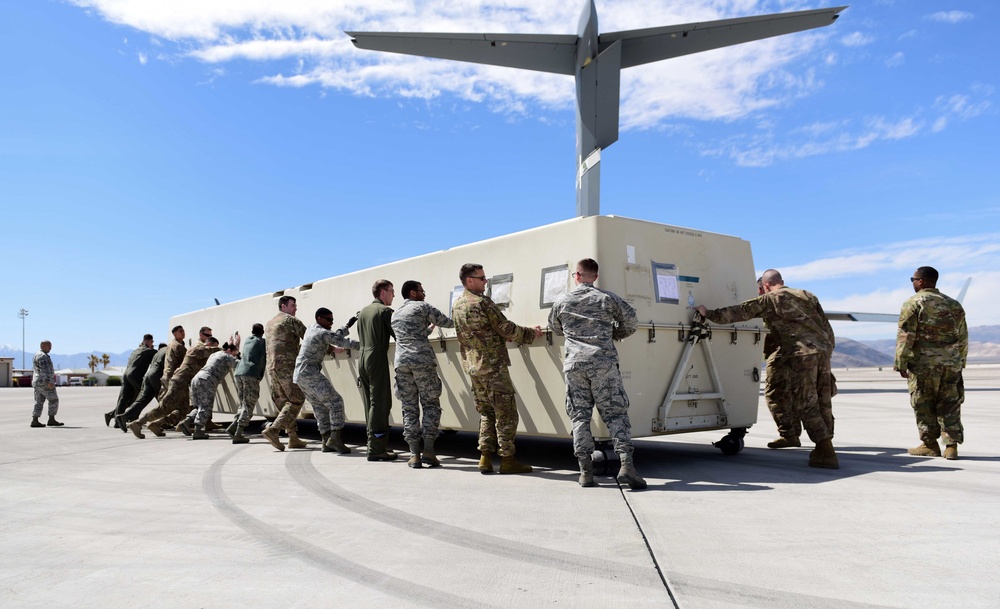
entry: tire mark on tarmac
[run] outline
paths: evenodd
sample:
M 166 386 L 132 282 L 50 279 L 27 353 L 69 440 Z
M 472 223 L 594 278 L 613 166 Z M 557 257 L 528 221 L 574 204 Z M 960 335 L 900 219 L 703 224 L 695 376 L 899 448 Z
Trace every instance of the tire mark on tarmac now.
M 294 537 L 254 517 L 234 504 L 225 493 L 222 484 L 222 470 L 226 463 L 243 449 L 238 448 L 219 459 L 209 467 L 203 478 L 203 489 L 213 506 L 224 516 L 255 539 L 286 555 L 303 561 L 313 567 L 372 589 L 415 604 L 444 609 L 460 608 L 469 609 L 497 609 L 491 605 L 458 596 L 395 577 L 355 563 L 344 557 L 303 540 Z
M 600 559 L 583 557 L 575 554 L 543 548 L 430 520 L 368 499 L 345 489 L 326 478 L 311 462 L 313 451 L 291 453 L 286 460 L 286 467 L 293 478 L 313 494 L 346 510 L 407 532 L 420 535 L 467 549 L 471 549 L 508 559 L 560 570 L 601 581 L 611 580 L 638 586 L 656 588 L 662 587 L 653 565 L 646 567 Z

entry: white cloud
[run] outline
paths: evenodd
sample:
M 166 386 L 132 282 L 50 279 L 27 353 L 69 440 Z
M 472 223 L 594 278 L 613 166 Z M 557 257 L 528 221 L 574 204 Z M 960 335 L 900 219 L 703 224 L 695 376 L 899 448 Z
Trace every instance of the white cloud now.
M 450 95 L 469 101 L 486 103 L 495 111 L 518 115 L 529 114 L 532 107 L 563 109 L 573 107 L 573 80 L 569 77 L 355 50 L 343 30 L 575 33 L 581 3 L 539 2 L 532 0 L 465 0 L 456 3 L 439 0 L 300 0 L 283 4 L 267 0 L 174 0 L 168 3 L 139 0 L 66 0 L 97 11 L 106 20 L 142 31 L 154 39 L 172 41 L 177 56 L 216 65 L 239 60 L 262 62 L 294 62 L 295 68 L 278 67 L 257 82 L 275 86 L 313 86 L 347 91 L 356 95 L 389 96 L 429 99 Z M 660 62 L 625 71 L 622 75 L 621 125 L 624 130 L 658 128 L 669 118 L 721 119 L 730 120 L 804 96 L 823 85 L 808 65 L 834 61 L 836 56 L 822 51 L 834 33 L 817 30 Z M 660 0 L 604 0 L 600 6 L 602 31 L 611 31 L 712 20 L 770 12 L 775 6 L 764 0 L 705 0 L 683 3 Z M 803 2 L 784 2 L 780 10 L 806 8 Z M 871 40 L 860 34 L 854 37 L 859 43 Z
M 145 52 L 138 52 L 138 60 L 141 65 L 146 65 L 148 61 L 148 57 Z
M 903 52 L 897 52 L 885 61 L 885 65 L 890 68 L 893 68 L 901 66 L 905 63 L 905 56 Z
M 971 20 L 974 16 L 972 13 L 958 10 L 953 10 L 951 11 L 940 11 L 926 16 L 925 19 L 938 22 L 955 24 L 964 21 Z
M 874 42 L 876 37 L 860 32 L 854 32 L 841 38 L 841 44 L 848 47 L 856 47 L 865 46 Z

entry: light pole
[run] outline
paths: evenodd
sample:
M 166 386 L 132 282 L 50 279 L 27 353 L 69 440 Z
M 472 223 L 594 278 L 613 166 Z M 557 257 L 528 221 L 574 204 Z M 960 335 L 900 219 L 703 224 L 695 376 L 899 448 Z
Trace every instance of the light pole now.
M 26 369 L 25 368 L 25 319 L 29 313 L 27 309 L 23 308 L 20 308 L 18 316 L 22 321 L 22 370 Z

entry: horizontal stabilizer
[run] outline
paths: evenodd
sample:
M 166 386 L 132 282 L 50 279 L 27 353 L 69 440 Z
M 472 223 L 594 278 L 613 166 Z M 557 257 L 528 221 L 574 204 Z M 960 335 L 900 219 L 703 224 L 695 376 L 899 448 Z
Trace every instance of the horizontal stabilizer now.
M 899 321 L 899 314 L 873 313 L 850 312 L 828 311 L 824 312 L 829 321 L 835 321 L 874 322 L 895 323 Z
M 361 32 L 346 32 L 357 48 L 515 68 L 568 75 L 574 75 L 575 69 L 578 36 L 573 35 L 513 34 L 463 34 L 429 33 Z
M 847 6 L 824 9 L 791 12 L 635 30 L 599 34 L 599 42 L 601 51 L 616 41 L 622 41 L 622 69 L 671 58 L 825 26 L 832 24 Z

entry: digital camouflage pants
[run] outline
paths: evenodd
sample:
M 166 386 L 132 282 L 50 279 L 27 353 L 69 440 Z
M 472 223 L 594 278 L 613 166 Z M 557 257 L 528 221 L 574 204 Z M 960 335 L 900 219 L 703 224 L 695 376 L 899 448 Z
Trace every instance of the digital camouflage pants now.
M 48 416 L 53 417 L 57 414 L 59 405 L 59 399 L 55 389 L 47 386 L 36 385 L 34 388 L 34 398 L 33 417 L 37 418 L 41 416 L 44 403 L 48 400 Z
M 574 452 L 577 457 L 590 456 L 594 450 L 594 442 L 591 427 L 593 412 L 595 405 L 602 420 L 608 428 L 612 438 L 615 452 L 621 455 L 631 454 L 634 450 L 631 438 L 631 426 L 628 414 L 629 402 L 623 386 L 621 377 L 617 364 L 577 367 L 564 371 L 567 386 L 566 397 L 566 411 L 573 425 L 573 442 Z
M 335 389 L 327 377 L 320 373 L 314 376 L 310 375 L 299 375 L 298 385 L 311 405 L 317 421 L 317 425 L 321 434 L 331 431 L 338 431 L 344 428 L 345 420 L 344 399 Z
M 260 393 L 260 379 L 248 376 L 235 376 L 235 383 L 238 397 L 240 404 L 238 412 L 236 416 L 237 424 L 241 427 L 246 427 L 258 405 Z
M 395 394 L 402 404 L 403 432 L 405 441 L 409 444 L 419 441 L 421 437 L 431 441 L 439 436 L 441 413 L 440 397 L 442 392 L 442 384 L 435 365 L 428 366 L 402 366 L 395 369 Z M 421 406 L 423 410 L 423 418 L 421 426 Z
M 964 381 L 961 369 L 942 367 L 931 368 L 909 371 L 908 386 L 912 406 L 921 440 L 927 442 L 934 441 L 943 436 L 945 444 L 964 443 L 964 430 L 961 420 L 961 405 L 964 401 Z

